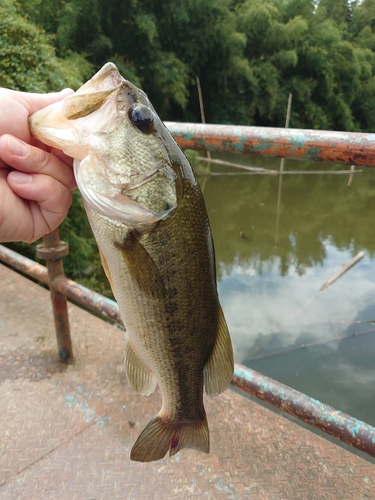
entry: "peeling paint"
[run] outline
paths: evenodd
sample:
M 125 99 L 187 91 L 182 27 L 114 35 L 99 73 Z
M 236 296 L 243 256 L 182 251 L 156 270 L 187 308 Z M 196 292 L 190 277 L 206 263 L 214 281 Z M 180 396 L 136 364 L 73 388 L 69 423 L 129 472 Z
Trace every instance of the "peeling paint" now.
M 375 134 L 297 129 L 291 129 L 264 127 L 255 127 L 224 125 L 166 122 L 166 125 L 180 146 L 185 149 L 206 150 L 239 154 L 247 154 L 265 156 L 290 158 L 313 161 L 320 161 L 360 165 L 375 166 Z
M 259 398 L 266 402 L 348 444 L 370 455 L 375 457 L 375 428 L 364 422 L 359 420 L 324 403 L 308 396 L 283 384 L 241 365 L 236 364 L 232 384 L 251 395 Z

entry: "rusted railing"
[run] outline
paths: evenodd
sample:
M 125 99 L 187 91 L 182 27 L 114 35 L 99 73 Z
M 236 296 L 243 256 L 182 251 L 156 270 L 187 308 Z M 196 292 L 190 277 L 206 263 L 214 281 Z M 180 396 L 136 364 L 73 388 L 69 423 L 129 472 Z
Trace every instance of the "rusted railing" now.
M 360 165 L 375 166 L 375 134 L 325 131 L 298 129 L 289 129 L 265 127 L 253 127 L 226 125 L 212 125 L 188 123 L 166 122 L 166 125 L 180 146 L 185 149 L 204 150 L 237 154 L 243 154 L 270 157 L 339 163 L 344 163 L 350 165 Z
M 305 130 L 174 123 L 170 122 L 166 124 L 182 148 L 300 159 L 360 165 L 375 166 L 375 134 L 367 134 Z M 375 458 L 375 428 L 349 415 L 244 366 L 236 364 L 232 384 L 247 393 L 262 400 L 369 455 Z M 54 312 L 59 356 L 64 362 L 73 356 L 66 303 L 66 297 L 116 322 L 122 323 L 117 303 L 65 277 L 63 272 L 62 259 L 68 252 L 67 244 L 59 240 L 59 234 L 57 230 L 49 235 L 45 236 L 43 245 L 38 246 L 38 256 L 47 260 L 47 268 L 0 245 L 0 260 L 20 271 L 50 286 Z
M 67 298 L 65 293 L 57 290 L 55 285 L 55 281 L 64 275 L 62 258 L 69 254 L 69 247 L 66 242 L 60 241 L 59 230 L 57 229 L 43 237 L 43 243 L 37 246 L 37 256 L 41 259 L 46 260 L 48 273 L 48 282 L 50 289 L 55 325 L 59 356 L 61 360 L 66 361 L 73 356 L 73 352 L 71 339 L 67 306 Z
M 276 381 L 240 364 L 236 364 L 234 376 L 231 383 L 243 391 L 268 403 L 291 415 L 369 455 L 375 458 L 375 428 L 364 422 Z M 68 297 L 77 303 L 116 322 L 121 323 L 121 319 L 117 303 L 65 277 L 62 273 L 49 277 L 47 268 L 5 247 L 0 244 L 0 260 L 20 271 L 50 286 L 53 298 L 57 293 Z M 64 343 L 68 335 L 68 330 L 64 330 L 68 320 L 66 315 L 66 322 L 55 321 L 57 338 L 60 358 L 65 362 L 68 358 L 66 352 L 72 354 L 71 343 L 69 351 L 61 351 L 60 346 L 68 346 Z M 57 232 L 53 236 L 56 249 L 60 246 L 56 240 Z M 59 258 L 56 254 L 54 261 L 55 266 Z M 61 315 L 61 308 L 57 314 Z

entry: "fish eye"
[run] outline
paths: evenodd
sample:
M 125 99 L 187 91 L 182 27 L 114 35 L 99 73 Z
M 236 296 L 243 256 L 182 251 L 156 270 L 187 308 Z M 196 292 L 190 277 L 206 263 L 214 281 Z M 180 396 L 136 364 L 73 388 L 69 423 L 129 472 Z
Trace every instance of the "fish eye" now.
M 133 125 L 141 131 L 145 132 L 149 129 L 151 124 L 153 120 L 150 110 L 146 106 L 136 103 L 129 109 L 128 114 L 129 118 Z

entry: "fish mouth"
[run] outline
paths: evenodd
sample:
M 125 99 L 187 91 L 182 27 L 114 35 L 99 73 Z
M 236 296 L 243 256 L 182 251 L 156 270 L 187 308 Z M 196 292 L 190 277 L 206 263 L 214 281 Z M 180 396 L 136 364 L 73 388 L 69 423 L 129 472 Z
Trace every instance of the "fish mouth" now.
M 119 144 L 118 130 L 123 128 L 129 131 L 129 143 L 131 144 L 133 157 L 137 154 L 138 134 L 151 135 L 154 130 L 154 118 L 157 116 L 145 93 L 123 78 L 114 63 L 108 63 L 75 93 L 35 113 L 29 118 L 30 129 L 34 136 L 46 144 L 63 150 L 67 155 L 74 158 L 74 171 L 78 187 L 82 194 L 86 204 L 101 215 L 124 222 L 130 226 L 153 223 L 167 218 L 176 207 L 176 198 L 174 190 L 174 180 L 168 172 L 165 161 L 160 161 L 155 164 L 155 159 L 150 152 L 150 163 L 147 169 L 130 168 L 126 166 L 123 154 L 114 155 L 112 148 L 117 149 L 122 145 L 123 135 Z M 160 199 L 153 195 L 153 189 L 160 189 L 163 194 Z M 110 164 L 115 155 L 115 168 Z M 104 141 L 112 146 L 103 146 Z M 153 199 L 149 202 L 148 194 Z
M 77 93 L 92 93 L 100 91 L 104 91 L 113 89 L 119 85 L 125 80 L 120 74 L 115 64 L 111 62 L 108 62 L 89 80 L 77 90 Z
M 77 90 L 77 92 L 56 103 L 50 105 L 34 113 L 29 119 L 29 126 L 33 135 L 47 145 L 61 149 L 68 155 L 80 160 L 84 159 L 88 155 L 87 136 L 100 130 L 105 123 L 109 121 L 114 108 L 117 104 L 118 95 L 125 86 L 127 90 L 128 107 L 137 100 L 138 89 L 124 79 L 120 74 L 116 66 L 112 63 L 107 63 L 87 82 Z M 86 124 L 86 119 L 100 109 L 100 116 L 94 123 L 91 119 L 89 130 Z

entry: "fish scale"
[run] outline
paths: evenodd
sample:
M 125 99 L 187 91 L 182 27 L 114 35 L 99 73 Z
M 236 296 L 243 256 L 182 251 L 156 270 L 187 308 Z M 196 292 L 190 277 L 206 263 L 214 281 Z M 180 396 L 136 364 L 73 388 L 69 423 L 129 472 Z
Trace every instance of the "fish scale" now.
M 123 78 L 112 63 L 108 63 L 88 82 L 73 95 L 34 114 L 30 120 L 31 131 L 40 140 L 74 157 L 74 171 L 90 224 L 97 242 L 104 268 L 119 306 L 126 330 L 125 347 L 125 369 L 130 385 L 139 393 L 149 395 L 159 386 L 162 398 L 161 410 L 139 435 L 130 455 L 133 460 L 145 462 L 162 459 L 169 450 L 170 457 L 185 447 L 208 453 L 210 448 L 208 424 L 203 402 L 203 389 L 211 396 L 219 395 L 229 385 L 233 372 L 233 352 L 230 337 L 217 294 L 214 248 L 207 213 L 199 186 L 188 161 L 158 116 L 145 94 Z

